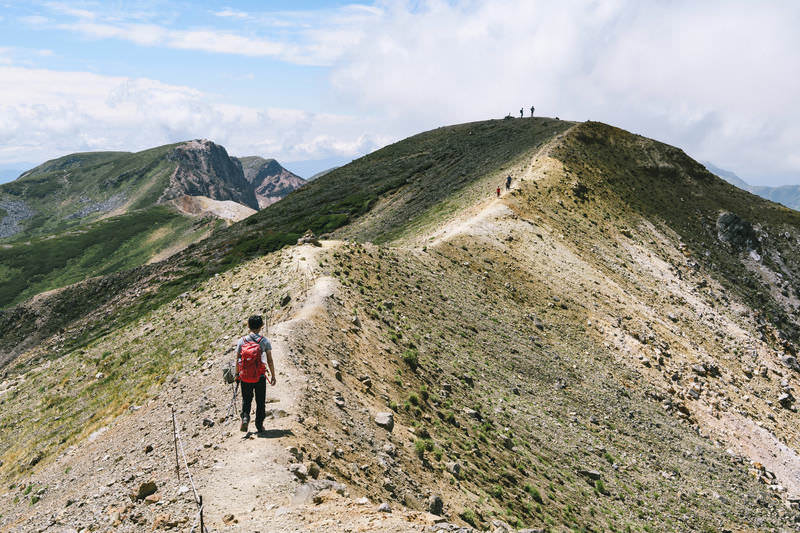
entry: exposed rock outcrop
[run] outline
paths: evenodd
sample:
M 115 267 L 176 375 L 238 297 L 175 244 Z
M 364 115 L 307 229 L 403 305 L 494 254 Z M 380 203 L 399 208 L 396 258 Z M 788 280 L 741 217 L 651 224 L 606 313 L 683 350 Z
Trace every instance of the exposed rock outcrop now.
M 22 201 L 6 200 L 0 202 L 0 210 L 5 212 L 0 218 L 0 238 L 4 238 L 12 236 L 22 231 L 21 222 L 33 216 L 34 212 Z
M 241 165 L 237 159 L 230 157 L 224 147 L 204 139 L 189 141 L 176 147 L 168 157 L 179 165 L 170 179 L 170 185 L 161 197 L 160 201 L 169 201 L 184 195 L 193 196 L 204 196 L 214 200 L 225 201 L 230 200 L 258 210 L 259 206 L 252 188 L 245 178 Z
M 254 190 L 258 202 L 259 208 L 263 208 L 279 200 L 294 190 L 304 185 L 306 181 L 283 167 L 274 159 L 266 159 L 255 156 L 238 158 L 242 166 L 245 178 Z
M 729 244 L 737 251 L 746 251 L 757 250 L 760 248 L 757 234 L 751 224 L 737 215 L 727 211 L 720 214 L 717 219 L 716 226 L 719 240 Z

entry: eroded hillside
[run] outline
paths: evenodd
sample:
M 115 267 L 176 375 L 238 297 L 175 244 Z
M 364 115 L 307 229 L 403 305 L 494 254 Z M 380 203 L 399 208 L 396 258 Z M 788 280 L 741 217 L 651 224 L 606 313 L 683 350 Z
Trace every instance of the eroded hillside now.
M 0 499 L 0 526 L 17 531 L 56 526 L 133 531 L 158 526 L 190 530 L 196 508 L 186 482 L 175 479 L 170 406 L 176 407 L 198 491 L 206 496 L 206 522 L 215 530 L 332 531 L 419 531 L 437 520 L 428 510 L 455 524 L 503 530 L 501 523 L 544 530 L 675 531 L 779 531 L 797 524 L 800 481 L 795 403 L 799 214 L 728 186 L 677 149 L 603 125 L 500 121 L 438 130 L 329 174 L 243 224 L 231 227 L 220 258 L 241 243 L 271 238 L 279 213 L 296 226 L 313 221 L 300 207 L 331 194 L 344 177 L 362 176 L 363 209 L 340 204 L 345 221 L 322 247 L 294 246 L 249 260 L 123 322 L 119 329 L 70 345 L 64 331 L 59 358 L 48 355 L 52 339 L 23 354 L 8 370 L 0 387 L 0 428 L 16 438 L 2 441 L 0 474 L 9 490 Z M 230 413 L 230 392 L 218 376 L 247 315 L 267 310 L 280 375 L 265 439 L 239 433 Z M 485 158 L 496 163 L 463 170 L 483 156 L 464 149 L 478 132 L 488 140 Z M 158 504 L 128 498 L 149 479 L 157 483 Z M 389 182 L 368 181 L 394 158 L 407 162 Z M 169 279 L 176 263 L 159 266 L 149 285 Z M 493 189 L 509 174 L 513 189 L 496 199 Z M 314 217 L 337 215 L 334 205 L 319 201 Z M 393 513 L 376 511 L 380 502 L 388 502 Z M 209 241 L 197 253 L 211 254 Z

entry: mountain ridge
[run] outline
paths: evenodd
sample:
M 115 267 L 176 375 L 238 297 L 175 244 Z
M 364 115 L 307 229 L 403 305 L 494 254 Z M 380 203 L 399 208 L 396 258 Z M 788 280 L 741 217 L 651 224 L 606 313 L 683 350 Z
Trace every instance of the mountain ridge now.
M 427 510 L 464 527 L 554 528 L 624 530 L 775 530 L 800 519 L 797 509 L 800 436 L 796 430 L 796 360 L 800 214 L 730 186 L 678 149 L 604 124 L 529 119 L 472 123 L 431 130 L 396 143 L 321 177 L 279 202 L 160 263 L 84 282 L 0 316 L 4 346 L 36 339 L 35 323 L 59 330 L 34 342 L 4 369 L 0 426 L 20 439 L 0 445 L 0 475 L 14 487 L 0 498 L 1 524 L 36 528 L 57 511 L 56 523 L 80 527 L 151 527 L 157 522 L 156 507 L 130 502 L 127 494 L 152 477 L 164 503 L 157 510 L 177 520 L 196 512 L 191 500 L 165 497 L 181 490 L 174 477 L 172 433 L 155 429 L 175 405 L 211 527 L 224 527 L 230 512 L 243 528 L 275 523 L 276 531 L 347 530 L 364 518 L 381 531 L 378 502 L 388 502 L 403 517 Z M 216 383 L 246 315 L 268 308 L 281 388 L 269 422 L 272 438 L 241 439 L 226 414 L 231 392 Z M 235 454 L 262 459 L 276 482 L 268 504 L 238 505 L 235 492 L 255 495 L 266 483 L 257 464 L 230 464 Z M 42 416 L 58 416 L 60 427 L 46 430 L 25 415 L 36 394 L 26 383 L 53 383 L 39 407 Z M 308 228 L 329 234 L 320 247 L 293 243 Z M 320 490 L 323 478 L 345 485 L 340 496 Z M 74 480 L 62 494 L 60 476 L 68 467 Z M 392 429 L 376 423 L 377 413 L 391 413 Z M 322 516 L 297 514 L 314 502 Z M 24 496 L 48 486 L 33 505 Z M 510 174 L 512 188 L 494 193 Z M 63 507 L 67 496 L 86 505 Z

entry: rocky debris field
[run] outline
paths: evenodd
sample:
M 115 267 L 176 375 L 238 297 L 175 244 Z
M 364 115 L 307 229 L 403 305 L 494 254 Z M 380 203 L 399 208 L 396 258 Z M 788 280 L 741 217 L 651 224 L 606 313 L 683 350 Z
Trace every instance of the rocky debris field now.
M 0 200 L 0 239 L 10 237 L 22 231 L 21 222 L 34 216 L 35 212 L 26 205 L 24 201 L 6 200 Z

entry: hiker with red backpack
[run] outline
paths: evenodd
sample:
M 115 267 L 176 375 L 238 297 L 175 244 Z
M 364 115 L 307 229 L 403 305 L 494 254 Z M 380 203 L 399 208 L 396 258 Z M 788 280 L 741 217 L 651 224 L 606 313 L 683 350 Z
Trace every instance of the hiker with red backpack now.
M 237 357 L 236 364 L 236 380 L 241 384 L 242 398 L 241 431 L 246 432 L 249 424 L 252 400 L 255 393 L 256 401 L 256 428 L 259 433 L 264 432 L 263 422 L 265 418 L 265 411 L 267 372 L 267 366 L 269 370 L 269 382 L 273 387 L 276 383 L 275 371 L 271 351 L 271 344 L 267 338 L 259 334 L 264 324 L 263 318 L 257 314 L 248 319 L 249 334 L 239 340 L 236 350 Z

